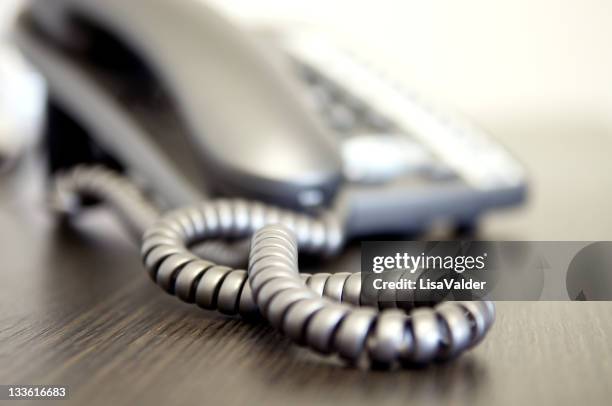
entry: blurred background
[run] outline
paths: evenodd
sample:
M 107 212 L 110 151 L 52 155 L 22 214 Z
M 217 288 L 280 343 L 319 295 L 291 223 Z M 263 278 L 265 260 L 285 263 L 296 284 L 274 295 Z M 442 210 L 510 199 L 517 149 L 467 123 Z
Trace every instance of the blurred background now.
M 20 0 L 7 0 L 0 3 L 0 169 L 11 166 L 19 155 L 23 153 L 26 146 L 31 144 L 37 135 L 41 120 L 45 94 L 43 81 L 37 74 L 32 71 L 15 48 L 11 44 L 11 30 L 14 17 L 24 2 Z
M 612 28 L 612 5 L 609 1 L 527 0 L 498 1 L 472 0 L 463 2 L 443 1 L 271 1 L 210 0 L 214 6 L 247 27 L 310 26 L 330 36 L 339 37 L 355 51 L 399 82 L 469 118 L 508 148 L 527 168 L 530 186 L 527 206 L 509 213 L 494 213 L 494 219 L 483 223 L 483 235 L 498 239 L 561 239 L 588 240 L 609 239 L 612 235 L 612 218 L 608 211 L 612 201 L 609 154 L 612 149 L 612 50 L 609 46 Z M 10 163 L 26 145 L 31 145 L 39 125 L 45 92 L 41 79 L 29 69 L 10 44 L 11 20 L 22 1 L 4 0 L 0 6 L 0 145 L 4 161 Z
M 215 1 L 225 12 L 249 22 L 276 24 L 311 24 L 327 33 L 349 39 L 354 51 L 385 71 L 393 78 L 422 94 L 466 116 L 506 146 L 527 168 L 530 186 L 527 206 L 515 213 L 505 214 L 493 213 L 494 221 L 484 222 L 483 235 L 498 239 L 555 240 L 604 240 L 612 238 L 612 180 L 608 174 L 612 171 L 612 50 L 608 45 L 612 34 L 612 3 L 604 0 L 589 0 L 578 2 L 570 0 L 505 0 L 493 2 L 484 0 L 452 1 L 324 1 Z

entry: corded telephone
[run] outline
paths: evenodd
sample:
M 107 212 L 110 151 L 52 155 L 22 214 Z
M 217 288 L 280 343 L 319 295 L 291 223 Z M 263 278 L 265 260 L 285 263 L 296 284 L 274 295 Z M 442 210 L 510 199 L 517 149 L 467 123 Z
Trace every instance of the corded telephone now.
M 48 80 L 50 91 L 48 132 L 52 170 L 65 169 L 79 162 L 109 162 L 99 156 L 107 156 L 140 179 L 170 208 L 210 195 L 243 196 L 311 212 L 327 206 L 343 212 L 353 235 L 422 230 L 440 218 L 463 225 L 474 221 L 486 209 L 520 203 L 526 190 L 523 170 L 504 149 L 474 128 L 422 102 L 412 94 L 389 83 L 366 66 L 318 37 L 304 33 L 283 33 L 277 47 L 266 47 L 235 27 L 200 1 L 191 1 L 53 0 L 34 2 L 18 26 L 17 39 L 21 48 Z M 310 109 L 306 99 L 316 100 L 317 106 Z
M 33 2 L 18 22 L 16 41 L 47 80 L 50 94 L 47 135 L 50 169 L 57 176 L 56 191 L 60 196 L 87 195 L 109 201 L 143 238 L 142 258 L 154 282 L 181 299 L 230 314 L 259 313 L 292 338 L 322 352 L 336 352 L 354 362 L 365 355 L 375 363 L 411 362 L 422 363 L 451 357 L 478 343 L 494 320 L 490 302 L 450 302 L 413 310 L 415 303 L 397 304 L 379 313 L 346 305 L 381 305 L 361 302 L 359 274 L 298 275 L 297 248 L 317 253 L 334 253 L 345 239 L 385 232 L 397 233 L 422 229 L 439 219 L 468 224 L 486 209 L 519 203 L 525 196 L 524 172 L 508 153 L 479 131 L 424 104 L 413 95 L 388 83 L 354 58 L 307 33 L 286 33 L 274 47 L 265 47 L 199 1 L 45 0 Z M 243 238 L 253 234 L 248 272 L 213 264 L 192 253 L 188 247 L 205 239 L 224 237 Z M 81 164 L 95 164 L 121 171 L 153 192 L 154 206 L 126 179 L 99 167 L 85 169 Z M 160 208 L 175 208 L 207 197 L 232 197 L 172 211 L 160 217 Z

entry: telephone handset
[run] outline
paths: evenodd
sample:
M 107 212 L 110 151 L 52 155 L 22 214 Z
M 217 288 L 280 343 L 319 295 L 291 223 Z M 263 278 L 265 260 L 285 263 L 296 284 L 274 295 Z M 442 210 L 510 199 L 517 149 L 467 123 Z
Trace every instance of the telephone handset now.
M 50 91 L 48 134 L 52 170 L 65 169 L 81 162 L 101 162 L 120 167 L 153 190 L 170 208 L 208 196 L 241 196 L 311 212 L 330 207 L 344 215 L 351 235 L 422 230 L 440 218 L 462 225 L 473 223 L 483 210 L 521 203 L 527 189 L 522 169 L 507 152 L 480 131 L 428 105 L 395 86 L 329 41 L 300 32 L 281 32 L 275 47 L 266 48 L 250 33 L 239 29 L 200 1 L 147 0 L 143 1 L 105 0 L 42 0 L 34 2 L 18 23 L 17 40 L 23 50 L 48 81 Z
M 84 44 L 97 38 L 87 38 L 87 26 L 110 32 L 120 38 L 144 60 L 158 79 L 164 82 L 191 136 L 190 141 L 214 178 L 254 193 L 263 190 L 273 198 L 288 203 L 307 191 L 316 191 L 327 197 L 335 188 L 340 176 L 340 159 L 331 139 L 300 104 L 291 87 L 292 78 L 282 67 L 259 55 L 250 39 L 201 2 L 156 0 L 138 1 L 53 0 L 35 2 L 31 9 L 34 24 L 51 40 L 66 44 Z M 105 57 L 113 58 L 112 53 Z

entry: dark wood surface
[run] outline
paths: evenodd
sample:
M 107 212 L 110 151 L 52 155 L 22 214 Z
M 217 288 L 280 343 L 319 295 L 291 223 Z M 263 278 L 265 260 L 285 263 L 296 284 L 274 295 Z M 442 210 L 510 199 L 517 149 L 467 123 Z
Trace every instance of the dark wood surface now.
M 498 303 L 498 319 L 486 341 L 469 354 L 449 364 L 396 372 L 350 370 L 334 359 L 320 357 L 294 345 L 267 326 L 251 324 L 198 309 L 164 293 L 144 275 L 136 249 L 106 211 L 91 212 L 79 220 L 76 230 L 59 228 L 45 207 L 42 178 L 36 166 L 25 161 L 16 172 L 4 176 L 0 185 L 1 274 L 0 291 L 0 384 L 61 384 L 71 386 L 70 403 L 94 405 L 172 404 L 251 404 L 284 405 L 296 404 L 507 405 L 606 405 L 611 403 L 612 303 Z M 532 126 L 519 127 L 512 121 L 499 123 L 499 136 L 526 162 L 532 177 L 532 196 L 526 209 L 485 218 L 480 237 L 495 239 L 611 239 L 612 229 L 608 155 L 612 142 L 603 131 L 582 132 L 584 127 L 555 122 L 537 132 Z M 565 144 L 555 142 L 561 136 Z

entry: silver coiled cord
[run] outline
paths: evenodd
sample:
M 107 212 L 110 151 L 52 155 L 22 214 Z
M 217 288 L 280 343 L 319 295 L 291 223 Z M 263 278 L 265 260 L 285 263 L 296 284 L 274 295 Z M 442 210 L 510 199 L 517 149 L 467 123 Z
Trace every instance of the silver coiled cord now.
M 361 303 L 361 277 L 359 273 L 313 274 L 299 274 L 297 250 L 331 256 L 340 249 L 344 240 L 343 229 L 332 214 L 315 218 L 255 202 L 236 199 L 220 199 L 172 211 L 160 217 L 144 232 L 141 251 L 144 264 L 151 278 L 167 292 L 203 308 L 248 317 L 262 315 L 273 325 L 295 341 L 322 353 L 335 353 L 352 362 L 367 361 L 373 364 L 420 364 L 451 358 L 479 343 L 494 322 L 494 305 L 490 302 L 444 302 L 431 307 L 412 308 L 413 304 L 397 301 L 393 309 L 377 310 L 383 303 Z M 81 168 L 57 181 L 61 191 L 70 194 L 90 193 L 107 200 L 126 218 L 141 210 L 147 213 L 129 224 L 136 229 L 151 221 L 155 210 L 129 181 L 107 170 L 99 168 Z M 190 248 L 208 239 L 248 237 L 252 235 L 248 271 L 220 265 L 196 255 Z
M 54 179 L 50 196 L 51 207 L 56 211 L 66 216 L 71 216 L 77 214 L 81 208 L 83 199 L 92 198 L 103 200 L 105 204 L 109 205 L 120 218 L 131 234 L 139 240 L 147 227 L 160 217 L 161 213 L 143 194 L 141 190 L 128 178 L 101 166 L 77 166 L 69 171 L 57 174 Z
M 82 207 L 82 199 L 90 197 L 102 200 L 118 215 L 136 242 L 140 245 L 143 232 L 161 216 L 161 212 L 128 177 L 123 176 L 102 166 L 83 166 L 75 167 L 69 171 L 61 173 L 55 176 L 50 195 L 52 208 L 63 215 L 68 217 L 76 215 Z M 238 267 L 246 266 L 248 261 L 249 241 L 245 240 L 233 242 L 219 241 L 205 241 L 197 247 L 196 254 L 210 259 L 215 262 Z

